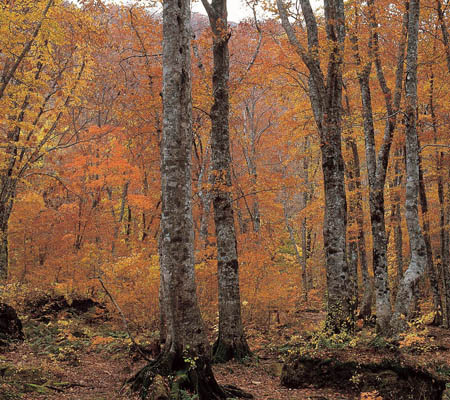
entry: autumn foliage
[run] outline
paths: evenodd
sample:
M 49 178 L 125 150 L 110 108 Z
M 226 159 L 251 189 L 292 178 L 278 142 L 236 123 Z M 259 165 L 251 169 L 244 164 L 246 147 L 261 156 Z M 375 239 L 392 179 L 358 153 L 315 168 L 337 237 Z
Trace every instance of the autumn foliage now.
M 161 21 L 159 13 L 137 5 L 123 6 L 86 1 L 77 6 L 62 1 L 19 1 L 4 3 L 0 10 L 0 66 L 2 73 L 0 107 L 1 213 L 13 206 L 1 230 L 8 240 L 8 282 L 55 292 L 72 298 L 81 295 L 106 299 L 97 277 L 101 277 L 134 326 L 158 329 L 158 295 L 159 279 L 158 242 L 161 203 L 159 170 L 162 108 Z M 303 308 L 321 309 L 326 302 L 326 278 L 322 231 L 324 199 L 320 158 L 320 145 L 307 93 L 309 71 L 294 53 L 277 18 L 257 22 L 248 20 L 233 26 L 230 42 L 230 125 L 232 160 L 232 193 L 240 268 L 242 312 L 245 324 L 269 325 L 275 312 L 284 319 Z M 448 129 L 450 110 L 449 49 L 445 47 L 435 1 L 426 0 L 423 7 L 419 47 L 419 105 L 417 111 L 424 187 L 429 211 L 420 218 L 428 220 L 434 267 L 438 276 L 448 273 L 450 141 Z M 211 169 L 209 143 L 212 69 L 210 29 L 206 17 L 194 13 L 193 68 L 193 173 L 196 274 L 200 306 L 208 326 L 217 325 L 217 278 L 212 207 L 207 193 L 211 188 Z M 395 293 L 400 273 L 406 269 L 409 252 L 403 205 L 405 183 L 403 118 L 400 110 L 388 168 L 385 202 L 388 243 L 388 271 L 391 288 Z M 365 248 L 371 254 L 367 175 L 357 67 L 350 42 L 344 56 L 344 144 L 354 140 L 360 160 L 361 186 L 356 189 L 362 200 L 361 219 L 366 229 Z M 376 1 L 380 30 L 380 58 L 388 85 L 394 87 L 395 50 L 401 31 L 403 2 Z M 384 94 L 378 85 L 375 69 L 370 75 L 377 146 L 381 143 L 386 117 Z M 366 7 L 349 1 L 348 29 L 357 31 L 361 43 L 367 41 Z M 420 310 L 428 313 L 432 307 L 430 286 L 426 278 L 417 287 Z M 349 217 L 348 241 L 355 241 L 357 226 L 355 215 Z M 354 156 L 346 145 L 342 147 L 347 167 Z M 324 63 L 329 50 L 325 45 L 318 52 Z M 362 275 L 359 267 L 357 296 L 361 296 Z M 377 393 L 366 393 L 360 398 L 377 399 Z M 360 12 L 358 27 L 350 9 Z M 363 61 L 372 56 L 360 48 Z M 444 10 L 443 21 L 448 25 L 449 13 Z M 319 26 L 319 36 L 324 37 L 324 26 Z M 351 175 L 346 176 L 348 187 L 352 182 Z

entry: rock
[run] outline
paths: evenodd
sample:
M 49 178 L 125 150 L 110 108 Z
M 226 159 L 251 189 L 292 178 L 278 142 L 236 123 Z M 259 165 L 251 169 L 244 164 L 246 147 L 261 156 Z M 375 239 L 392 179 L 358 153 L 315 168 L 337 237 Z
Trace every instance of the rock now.
M 32 318 L 44 322 L 48 322 L 58 317 L 60 313 L 68 313 L 74 315 L 85 315 L 87 322 L 92 323 L 101 321 L 107 319 L 107 315 L 106 306 L 90 298 L 81 298 L 67 299 L 61 295 L 43 294 L 25 302 L 25 312 Z
M 281 385 L 291 388 L 333 388 L 355 394 L 360 391 L 369 392 L 378 391 L 383 400 L 441 400 L 446 386 L 446 382 L 425 371 L 421 370 L 414 366 L 400 364 L 394 361 L 384 360 L 379 363 L 370 363 L 366 364 L 348 361 L 343 362 L 334 358 L 318 358 L 294 356 L 283 366 Z
M 7 344 L 12 341 L 22 341 L 24 338 L 24 336 L 22 328 L 22 324 L 14 308 L 4 303 L 0 303 L 0 344 Z

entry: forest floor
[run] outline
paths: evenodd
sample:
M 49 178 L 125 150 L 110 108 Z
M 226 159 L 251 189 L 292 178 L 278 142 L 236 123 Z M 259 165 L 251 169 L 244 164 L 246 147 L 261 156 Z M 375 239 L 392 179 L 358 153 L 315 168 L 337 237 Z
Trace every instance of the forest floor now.
M 24 318 L 25 341 L 0 350 L 0 400 L 39 399 L 106 400 L 139 399 L 136 395 L 122 389 L 123 383 L 146 363 L 137 355 L 127 334 L 110 321 L 103 319 L 102 310 L 95 307 L 88 312 L 74 315 L 66 310 L 51 318 Z M 302 389 L 291 389 L 281 386 L 280 379 L 283 363 L 288 358 L 300 353 L 323 358 L 335 358 L 342 361 L 369 362 L 381 362 L 388 358 L 428 371 L 450 383 L 450 331 L 432 327 L 414 326 L 410 333 L 396 342 L 388 342 L 364 328 L 353 338 L 340 336 L 330 339 L 322 336 L 318 330 L 325 314 L 321 312 L 306 310 L 260 330 L 251 327 L 246 330 L 250 345 L 257 357 L 243 364 L 232 362 L 214 366 L 214 371 L 219 383 L 235 385 L 252 394 L 256 400 L 312 399 L 319 400 L 365 399 L 381 400 L 377 392 L 364 392 L 358 374 L 336 386 L 317 388 L 315 382 L 306 383 Z M 137 335 L 137 341 L 150 349 L 154 337 Z

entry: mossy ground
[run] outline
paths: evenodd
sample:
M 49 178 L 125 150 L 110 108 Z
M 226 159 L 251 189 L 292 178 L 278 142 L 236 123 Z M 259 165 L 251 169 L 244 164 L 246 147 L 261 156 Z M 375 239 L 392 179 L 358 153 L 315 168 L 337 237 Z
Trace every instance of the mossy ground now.
M 44 321 L 21 314 L 24 323 L 25 341 L 0 350 L 0 400 L 129 400 L 138 399 L 138 395 L 121 390 L 124 382 L 148 363 L 136 353 L 126 333 L 117 322 L 96 317 L 96 309 L 80 314 L 75 314 L 64 311 Z M 299 354 L 327 358 L 334 356 L 343 362 L 376 363 L 388 358 L 411 363 L 436 374 L 441 378 L 450 380 L 450 331 L 433 327 L 413 326 L 407 335 L 391 340 L 376 336 L 371 329 L 360 329 L 356 335 L 326 335 L 321 329 L 325 314 L 306 310 L 288 318 L 283 318 L 280 323 L 264 329 L 257 325 L 247 324 L 246 335 L 255 356 L 245 363 L 233 362 L 212 366 L 217 382 L 222 385 L 231 384 L 251 393 L 257 400 L 291 400 L 323 397 L 328 400 L 359 399 L 364 389 L 354 390 L 359 376 L 343 382 L 339 388 L 333 387 L 288 389 L 279 383 L 283 363 L 294 354 Z M 157 355 L 151 353 L 158 332 L 142 331 L 136 337 L 136 341 L 149 351 L 150 358 Z M 183 394 L 187 400 L 195 398 L 187 391 Z M 210 340 L 215 340 L 215 332 L 211 330 Z

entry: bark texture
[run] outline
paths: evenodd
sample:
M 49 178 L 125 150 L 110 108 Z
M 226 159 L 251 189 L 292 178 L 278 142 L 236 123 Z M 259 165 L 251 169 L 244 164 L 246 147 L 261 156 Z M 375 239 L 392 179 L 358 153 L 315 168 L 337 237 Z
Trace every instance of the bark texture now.
M 402 224 L 400 187 L 402 184 L 404 167 L 404 150 L 402 145 L 401 148 L 397 149 L 394 154 L 394 177 L 390 186 L 391 198 L 391 223 L 393 226 L 393 232 L 395 252 L 396 268 L 396 274 L 395 283 L 393 289 L 393 294 L 396 295 L 399 284 L 403 274 L 403 267 L 404 263 L 403 258 L 403 233 Z
M 139 372 L 133 379 L 133 387 L 140 390 L 142 398 L 146 398 L 148 390 L 157 374 L 178 376 L 172 383 L 173 397 L 178 398 L 180 389 L 186 389 L 197 394 L 200 399 L 226 399 L 226 394 L 216 382 L 210 366 L 210 349 L 197 301 L 194 271 L 194 235 L 192 209 L 191 166 L 192 125 L 190 42 L 191 38 L 190 15 L 190 0 L 165 0 L 163 6 L 163 130 L 161 146 L 161 173 L 162 205 L 160 247 L 161 300 L 162 304 L 161 311 L 164 315 L 165 333 L 165 346 L 158 359 Z
M 440 206 L 440 231 L 441 253 L 440 275 L 442 281 L 442 285 L 444 312 L 443 322 L 446 327 L 450 329 L 450 236 L 449 232 L 450 210 L 449 201 L 445 199 L 445 191 L 444 184 L 446 179 L 441 172 L 438 175 L 438 194 Z M 436 0 L 436 5 L 440 27 L 441 29 L 442 39 L 446 53 L 447 69 L 450 75 L 450 42 L 448 30 L 445 20 L 444 8 L 441 0 Z M 445 154 L 441 152 L 438 158 L 438 170 L 441 171 Z M 434 114 L 434 107 L 431 107 L 434 128 L 436 125 L 436 118 Z M 447 178 L 447 192 L 450 193 L 450 185 L 448 182 L 450 175 Z
M 427 264 L 427 257 L 425 241 L 420 225 L 418 210 L 419 180 L 419 149 L 416 122 L 417 96 L 417 81 L 418 37 L 420 4 L 420 0 L 411 0 L 409 6 L 408 43 L 406 61 L 405 97 L 406 143 L 406 190 L 405 213 L 409 238 L 411 256 L 408 268 L 404 274 L 399 286 L 392 323 L 393 329 L 397 331 L 404 328 L 405 322 L 402 316 L 409 317 L 414 297 L 414 286 L 423 274 Z
M 206 0 L 202 0 L 208 15 L 213 35 L 213 94 L 214 100 L 210 113 L 212 126 L 211 131 L 211 158 L 213 182 L 212 197 L 217 245 L 219 300 L 219 336 L 213 347 L 213 357 L 216 362 L 225 362 L 234 358 L 241 360 L 251 355 L 244 333 L 241 315 L 241 309 L 239 283 L 239 269 L 231 190 L 232 186 L 231 177 L 231 160 L 229 130 L 229 57 L 228 42 L 231 34 L 228 30 L 226 0 L 213 0 L 211 4 Z
M 433 261 L 433 254 L 430 230 L 430 224 L 428 212 L 428 203 L 423 175 L 421 158 L 419 156 L 419 196 L 422 216 L 423 232 L 426 249 L 427 261 L 427 265 L 426 269 L 428 276 L 433 299 L 433 305 L 435 316 L 433 321 L 434 325 L 440 325 L 442 322 L 442 303 L 439 288 L 435 267 Z
M 361 303 L 356 305 L 360 306 L 359 317 L 366 321 L 370 319 L 372 311 L 373 295 L 373 279 L 368 272 L 364 219 L 363 202 L 361 187 L 361 168 L 358 150 L 356 142 L 353 136 L 355 132 L 351 132 L 351 136 L 346 138 L 345 142 L 347 150 L 350 154 L 350 160 L 346 168 L 349 190 L 349 212 L 353 214 L 354 222 L 356 222 L 355 232 L 353 240 L 357 243 L 355 249 L 351 248 L 354 253 L 357 249 L 357 254 L 353 255 L 357 262 L 359 260 L 361 272 L 363 293 Z M 348 117 L 351 117 L 350 101 L 346 92 L 345 99 L 345 111 Z M 355 271 L 355 278 L 358 279 L 357 271 Z M 359 293 L 356 292 L 356 299 Z
M 310 73 L 309 80 L 309 96 L 315 120 L 321 140 L 322 166 L 324 180 L 325 206 L 324 227 L 323 231 L 326 260 L 328 300 L 327 321 L 327 328 L 334 333 L 353 326 L 354 316 L 349 270 L 347 261 L 346 246 L 347 211 L 344 166 L 341 147 L 342 87 L 342 68 L 345 33 L 345 24 L 344 3 L 340 0 L 324 0 L 325 23 L 329 49 L 328 65 L 326 77 L 322 71 L 318 54 L 319 44 L 318 26 L 309 0 L 301 0 L 300 3 L 307 30 L 308 42 L 308 49 L 304 48 L 298 39 L 290 22 L 286 8 L 282 0 L 277 0 L 277 6 L 283 27 L 291 44 L 306 65 Z
M 368 43 L 369 61 L 363 65 L 360 58 L 357 34 L 352 35 L 352 39 L 355 61 L 360 70 L 358 76 L 361 96 L 366 155 L 369 185 L 369 200 L 371 221 L 373 249 L 373 264 L 375 283 L 377 328 L 380 333 L 389 333 L 391 316 L 390 289 L 388 283 L 387 256 L 387 237 L 385 223 L 384 189 L 386 181 L 386 175 L 393 135 L 396 125 L 396 115 L 400 105 L 404 62 L 405 38 L 407 17 L 405 12 L 403 36 L 400 41 L 397 58 L 395 91 L 393 102 L 391 92 L 387 85 L 380 59 L 376 17 L 375 18 L 374 0 L 368 1 L 371 34 Z M 376 151 L 375 138 L 370 82 L 370 75 L 372 67 L 372 60 L 374 60 L 378 80 L 385 99 L 386 114 L 386 122 L 384 136 L 382 144 L 377 155 Z
M 437 162 L 437 174 L 438 178 L 437 182 L 438 190 L 438 196 L 440 208 L 439 237 L 440 235 L 440 262 L 438 266 L 441 283 L 443 306 L 443 314 L 442 323 L 446 328 L 450 328 L 450 250 L 449 246 L 450 240 L 449 229 L 448 229 L 450 218 L 450 208 L 448 205 L 448 199 L 446 200 L 445 195 L 444 180 L 442 166 L 444 154 L 442 152 L 438 155 Z M 450 184 L 447 189 L 450 194 Z

